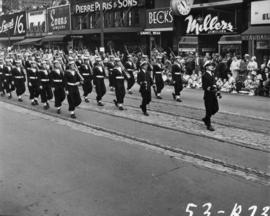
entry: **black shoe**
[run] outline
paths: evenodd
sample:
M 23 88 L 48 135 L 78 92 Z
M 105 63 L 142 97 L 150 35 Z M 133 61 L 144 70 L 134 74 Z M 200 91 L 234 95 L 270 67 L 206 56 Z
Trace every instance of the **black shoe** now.
M 70 116 L 72 119 L 76 119 L 76 115 L 75 114 L 71 114 L 71 116 Z
M 113 101 L 116 107 L 118 107 L 118 104 L 116 100 L 114 99 Z
M 46 104 L 48 108 L 50 108 L 50 104 L 47 102 Z
M 88 103 L 90 102 L 88 98 L 85 98 L 85 102 Z
M 183 101 L 179 98 L 175 100 L 178 102 L 182 102 Z
M 104 104 L 102 102 L 98 102 L 98 106 L 104 106 Z
M 37 105 L 36 104 L 35 101 L 32 101 L 31 104 L 33 106 Z
M 61 114 L 61 109 L 57 109 L 57 114 Z
M 34 102 L 35 104 L 33 105 L 39 105 L 38 101 L 36 99 Z
M 134 93 L 130 90 L 128 90 L 128 94 L 132 95 Z
M 148 112 L 146 112 L 142 113 L 146 116 L 149 116 Z
M 210 125 L 211 126 L 207 126 L 207 130 L 211 131 L 215 131 L 215 129 Z
M 123 111 L 125 109 L 121 106 L 120 105 L 119 110 Z
M 19 103 L 20 102 L 23 102 L 23 99 L 22 98 L 18 98 Z
M 48 110 L 49 108 L 48 104 L 44 105 L 43 108 L 44 110 Z
M 162 97 L 160 96 L 155 97 L 158 99 L 162 99 Z
M 202 119 L 202 120 L 207 127 L 207 123 L 205 118 Z
M 2 92 L 1 95 L 1 97 L 4 97 L 5 95 L 6 94 Z
M 11 99 L 12 97 L 11 93 L 8 97 L 8 99 Z
M 176 98 L 175 93 L 172 93 L 173 98 L 175 101 Z

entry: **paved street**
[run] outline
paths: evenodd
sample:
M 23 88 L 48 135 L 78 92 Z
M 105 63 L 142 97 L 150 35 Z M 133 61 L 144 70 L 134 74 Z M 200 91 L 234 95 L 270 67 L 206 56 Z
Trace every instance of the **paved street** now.
M 67 104 L 64 105 L 62 116 L 57 115 L 53 107 L 48 111 L 43 111 L 42 107 L 32 107 L 26 95 L 22 104 L 13 99 L 0 98 L 0 137 L 0 215 L 29 216 L 43 215 L 62 216 L 76 215 L 83 216 L 95 215 L 107 216 L 148 215 L 163 216 L 190 215 L 185 211 L 189 202 L 199 206 L 194 209 L 194 216 L 202 215 L 207 208 L 202 206 L 209 201 L 213 205 L 210 211 L 215 215 L 230 215 L 236 203 L 243 206 L 241 215 L 252 215 L 248 208 L 254 205 L 259 206 L 256 215 L 261 215 L 265 206 L 269 204 L 269 167 L 270 135 L 269 98 L 253 97 L 234 95 L 224 95 L 220 103 L 220 113 L 214 117 L 215 133 L 208 132 L 200 120 L 204 113 L 202 105 L 202 91 L 185 89 L 183 93 L 183 103 L 179 104 L 171 100 L 171 89 L 167 87 L 162 100 L 154 100 L 150 107 L 150 117 L 144 117 L 139 109 L 140 99 L 137 93 L 127 96 L 125 102 L 127 110 L 123 112 L 117 110 L 112 102 L 114 95 L 111 91 L 104 98 L 105 108 L 98 108 L 94 99 L 96 94 L 92 93 L 90 105 L 83 102 L 77 112 L 77 120 L 71 120 L 67 111 Z M 217 211 L 226 211 L 223 214 Z

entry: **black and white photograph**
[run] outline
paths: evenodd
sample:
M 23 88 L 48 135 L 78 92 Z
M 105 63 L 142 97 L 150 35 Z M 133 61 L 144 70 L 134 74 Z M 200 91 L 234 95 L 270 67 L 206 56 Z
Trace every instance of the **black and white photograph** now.
M 0 0 L 0 216 L 270 216 L 270 0 Z

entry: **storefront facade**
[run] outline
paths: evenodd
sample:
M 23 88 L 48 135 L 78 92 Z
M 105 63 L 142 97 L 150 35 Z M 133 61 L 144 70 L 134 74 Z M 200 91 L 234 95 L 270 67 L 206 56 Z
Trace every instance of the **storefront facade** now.
M 6 15 L 4 15 L 0 16 L 0 23 L 1 27 L 0 28 L 0 46 L 1 48 L 5 48 L 9 46 L 11 46 L 17 42 L 24 39 L 26 32 L 26 13 L 24 12 L 21 12 L 12 14 Z
M 168 8 L 163 8 L 151 9 L 146 11 L 146 26 L 144 31 L 151 33 L 149 34 L 150 40 L 150 49 L 155 48 L 161 50 L 161 49 L 165 50 L 172 46 L 173 41 L 172 40 L 168 40 L 169 38 L 173 39 L 173 17 L 171 8 L 167 7 Z
M 226 1 L 231 3 L 229 4 L 221 4 L 223 1 L 213 1 L 210 3 L 202 3 L 201 0 L 199 5 L 195 4 L 191 5 L 189 9 L 181 10 L 175 2 L 176 7 L 173 11 L 177 10 L 177 15 L 174 16 L 175 21 L 174 22 L 175 34 L 177 43 L 174 47 L 181 53 L 196 52 L 203 56 L 207 53 L 219 53 L 224 56 L 228 53 L 239 55 L 241 55 L 245 46 L 242 42 L 240 34 L 245 29 L 249 22 L 245 18 L 245 10 L 242 1 Z
M 261 1 L 251 2 L 250 10 L 251 12 L 250 21 L 250 25 L 248 29 L 244 32 L 243 31 L 242 38 L 243 40 L 248 42 L 249 44 L 249 54 L 257 57 L 257 61 L 262 64 L 263 57 L 266 56 L 270 57 L 270 14 L 269 10 L 270 6 L 270 0 L 264 0 L 266 1 Z
M 47 9 L 47 27 L 48 31 L 47 36 L 43 37 L 41 41 L 43 45 L 47 48 L 62 49 L 66 51 L 73 47 L 72 45 L 72 41 L 69 36 L 71 28 L 70 6 L 71 5 L 65 5 L 63 6 L 53 7 Z
M 102 8 L 104 15 L 104 34 L 105 50 L 109 51 L 112 49 L 123 49 L 123 45 L 125 45 L 132 49 L 140 43 L 139 33 L 143 30 L 145 19 L 145 0 L 104 0 Z M 96 0 L 71 0 L 72 29 L 71 35 L 75 38 L 74 40 L 74 47 L 79 48 L 87 48 L 92 50 L 100 46 L 101 20 L 100 12 L 101 8 L 100 1 Z

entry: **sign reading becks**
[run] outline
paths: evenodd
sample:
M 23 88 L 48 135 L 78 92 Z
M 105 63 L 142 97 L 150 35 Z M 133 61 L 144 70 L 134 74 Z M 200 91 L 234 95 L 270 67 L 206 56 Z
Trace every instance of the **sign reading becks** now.
M 270 24 L 270 2 L 269 0 L 267 1 L 260 1 L 252 2 L 251 5 L 251 23 L 252 25 L 261 24 Z
M 20 13 L 15 13 L 10 15 L 6 15 L 0 16 L 0 37 L 18 36 L 22 36 L 26 34 L 26 13 L 24 12 L 18 12 Z
M 172 10 L 169 8 L 163 8 L 159 9 L 147 10 L 147 14 L 146 27 L 147 29 L 154 28 L 160 28 L 173 27 L 173 19 Z
M 48 30 L 49 32 L 60 31 L 70 30 L 70 7 L 69 5 L 66 5 L 62 6 L 51 8 L 48 9 Z

